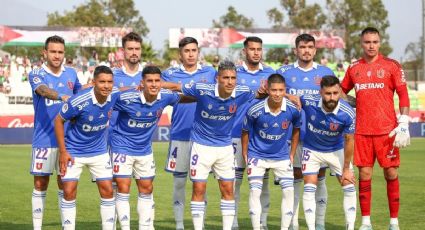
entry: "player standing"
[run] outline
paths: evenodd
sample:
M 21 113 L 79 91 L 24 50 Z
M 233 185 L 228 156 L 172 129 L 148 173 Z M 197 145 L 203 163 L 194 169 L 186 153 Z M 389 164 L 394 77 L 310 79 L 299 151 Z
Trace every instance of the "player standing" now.
M 288 94 L 300 96 L 305 95 L 319 95 L 320 83 L 322 77 L 328 75 L 335 75 L 329 68 L 316 63 L 314 59 L 316 52 L 315 41 L 314 37 L 308 34 L 301 34 L 296 39 L 294 52 L 297 58 L 296 62 L 290 65 L 282 66 L 277 72 L 285 78 L 286 82 L 286 89 Z M 294 230 L 299 229 L 298 218 L 299 203 L 303 177 L 301 167 L 302 142 L 304 137 L 306 127 L 304 124 L 301 128 L 301 134 L 300 141 L 294 161 L 294 216 L 291 224 Z M 316 201 L 317 205 L 316 212 L 316 229 L 324 229 L 327 200 L 327 191 L 325 178 L 326 169 L 326 165 L 323 165 L 318 175 L 319 179 L 316 192 Z M 303 111 L 302 116 L 303 123 L 305 123 L 305 117 Z
M 361 230 L 368 230 L 372 229 L 370 217 L 371 195 L 371 180 L 375 158 L 383 169 L 384 176 L 387 182 L 387 193 L 390 215 L 390 230 L 399 230 L 398 222 L 399 200 L 400 196 L 398 174 L 397 169 L 400 164 L 399 148 L 410 144 L 409 124 L 409 111 L 410 103 L 408 95 L 406 81 L 403 70 L 398 62 L 388 58 L 379 53 L 380 43 L 379 31 L 372 27 L 366 27 L 361 34 L 361 44 L 363 51 L 363 58 L 350 65 L 341 84 L 343 92 L 347 94 L 351 89 L 355 88 L 357 107 L 356 106 L 357 122 L 355 133 L 355 142 L 354 163 L 359 169 L 359 197 L 362 216 L 362 223 Z M 400 114 L 398 121 L 394 108 L 394 91 L 398 93 Z
M 242 65 L 237 67 L 237 84 L 248 86 L 251 90 L 255 91 L 259 88 L 261 84 L 265 84 L 268 77 L 275 72 L 271 67 L 266 66 L 261 63 L 263 50 L 262 45 L 262 40 L 258 37 L 247 37 L 244 42 L 244 48 L 242 51 L 245 57 L 245 60 Z M 236 213 L 232 229 L 238 229 L 238 219 L 237 221 L 238 206 L 240 198 L 240 189 L 246 164 L 243 158 L 241 148 L 241 143 L 242 123 L 248 109 L 252 104 L 247 103 L 240 106 L 237 111 L 234 126 L 232 130 L 232 142 L 235 153 L 235 173 L 236 171 L 235 180 L 235 199 Z M 267 216 L 269 208 L 269 196 L 268 177 L 268 173 L 266 173 L 263 183 L 263 190 L 261 194 L 261 204 L 262 209 L 261 216 L 261 222 L 263 226 L 267 227 Z
M 317 187 L 319 170 L 321 165 L 325 164 L 329 166 L 332 173 L 336 175 L 342 186 L 344 194 L 343 205 L 346 221 L 346 230 L 353 230 L 356 216 L 356 194 L 354 185 L 355 181 L 351 163 L 354 150 L 354 141 L 355 113 L 345 100 L 340 99 L 341 91 L 340 84 L 338 78 L 334 76 L 324 76 L 321 81 L 320 86 L 320 95 L 305 95 L 301 97 L 301 100 L 306 119 L 306 135 L 304 139 L 302 161 L 302 169 L 304 180 L 303 207 L 308 229 L 312 230 L 316 229 L 315 220 L 316 217 L 315 212 L 316 208 L 315 193 Z
M 76 209 L 76 198 L 78 181 L 84 166 L 88 167 L 97 184 L 101 198 L 100 209 L 103 230 L 110 230 L 114 228 L 115 202 L 112 186 L 112 168 L 109 154 L 107 150 L 107 129 L 111 112 L 119 93 L 113 93 L 113 74 L 110 68 L 105 66 L 97 66 L 94 72 L 93 87 L 83 90 L 69 99 L 67 103 L 63 105 L 61 110 L 55 120 L 55 132 L 60 153 L 59 158 L 59 165 L 63 184 L 64 194 L 61 204 L 61 209 L 63 218 L 62 229 L 75 229 Z M 65 132 L 64 128 L 64 122 L 73 120 L 69 124 Z
M 185 201 L 185 188 L 187 175 L 189 170 L 190 150 L 190 133 L 193 125 L 196 103 L 188 104 L 175 104 L 173 107 L 171 132 L 170 133 L 170 143 L 168 157 L 166 164 L 165 170 L 169 172 L 173 173 L 173 200 L 174 216 L 176 223 L 176 229 L 184 230 L 184 225 L 183 221 Z M 179 41 L 179 55 L 181 62 L 181 66 L 170 68 L 162 72 L 162 80 L 181 84 L 188 85 L 199 82 L 207 83 L 211 83 L 215 82 L 216 70 L 209 66 L 203 66 L 198 63 L 199 51 L 197 40 L 191 37 L 185 37 Z
M 116 196 L 116 205 L 122 230 L 130 230 L 130 207 L 129 203 L 131 179 L 132 175 L 135 176 L 139 194 L 138 195 L 137 209 L 139 216 L 139 229 L 149 229 L 152 221 L 150 218 L 152 209 L 153 201 L 152 193 L 153 189 L 153 180 L 155 176 L 155 164 L 152 147 L 152 136 L 160 118 L 163 110 L 166 106 L 175 104 L 180 100 L 180 96 L 170 91 L 161 90 L 161 72 L 159 68 L 154 66 L 148 66 L 144 68 L 142 73 L 143 79 L 141 83 L 144 86 L 143 91 L 132 89 L 122 92 L 114 107 L 119 112 L 116 126 L 114 128 L 111 138 L 111 144 L 114 177 L 118 187 L 118 192 Z
M 55 168 L 58 174 L 57 181 L 59 189 L 58 194 L 58 202 L 60 208 L 60 202 L 63 196 L 62 186 L 59 175 L 57 165 L 58 156 L 57 143 L 54 133 L 54 125 L 53 121 L 60 109 L 62 102 L 66 102 L 70 96 L 77 92 L 81 87 L 74 69 L 63 66 L 65 50 L 65 43 L 64 39 L 58 36 L 52 36 L 46 39 L 43 54 L 47 61 L 41 68 L 32 70 L 29 75 L 29 81 L 31 85 L 33 94 L 34 118 L 34 131 L 32 143 L 32 157 L 30 173 L 34 176 L 34 187 L 32 195 L 32 211 L 33 225 L 34 229 L 41 229 L 44 210 L 45 199 L 50 177 Z
M 281 230 L 288 230 L 293 214 L 293 202 L 294 198 L 293 187 L 293 174 L 292 161 L 295 153 L 299 138 L 301 122 L 301 114 L 294 104 L 285 99 L 285 80 L 280 74 L 272 74 L 267 80 L 269 97 L 255 104 L 248 110 L 243 127 L 242 140 L 242 150 L 243 156 L 248 165 L 247 173 L 250 186 L 249 207 L 253 230 L 260 230 L 262 226 L 260 224 L 261 214 L 261 204 L 260 200 L 265 172 L 269 169 L 273 169 L 275 176 L 278 180 L 282 190 L 281 215 Z M 287 141 L 292 135 L 291 149 L 288 148 Z M 292 133 L 288 133 L 291 123 L 294 127 Z

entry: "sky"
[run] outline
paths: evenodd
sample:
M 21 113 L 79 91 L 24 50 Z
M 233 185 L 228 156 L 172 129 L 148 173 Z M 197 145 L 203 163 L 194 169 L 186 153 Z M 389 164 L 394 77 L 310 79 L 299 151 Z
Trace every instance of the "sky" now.
M 207 28 L 211 27 L 213 19 L 217 19 L 226 13 L 228 6 L 233 5 L 238 12 L 246 16 L 254 19 L 255 28 L 269 28 L 270 24 L 266 15 L 266 11 L 274 7 L 279 7 L 279 0 L 165 0 L 157 0 L 153 1 L 139 0 L 135 0 L 137 9 L 144 18 L 150 30 L 146 40 L 151 41 L 155 49 L 162 49 L 164 45 L 164 40 L 168 39 L 168 29 L 184 27 L 189 28 Z M 418 42 L 422 34 L 422 1 L 418 0 L 401 1 L 399 0 L 382 0 L 388 12 L 388 17 L 390 24 L 388 31 L 390 38 L 390 43 L 393 48 L 393 52 L 389 56 L 400 61 L 405 58 L 404 51 L 409 42 Z M 41 26 L 47 24 L 47 14 L 56 11 L 62 14 L 65 11 L 73 10 L 73 6 L 81 4 L 89 0 L 64 0 L 60 1 L 56 0 L 16 0 L 12 1 L 0 0 L 2 7 L 0 7 L 0 24 L 7 25 L 24 25 Z M 327 0 L 307 0 L 307 4 L 317 2 L 324 7 Z

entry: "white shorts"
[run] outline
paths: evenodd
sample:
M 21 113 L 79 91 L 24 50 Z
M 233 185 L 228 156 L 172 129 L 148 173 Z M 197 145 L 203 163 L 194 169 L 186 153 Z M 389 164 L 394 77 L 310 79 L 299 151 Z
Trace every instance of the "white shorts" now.
M 274 160 L 266 159 L 248 158 L 247 173 L 249 181 L 254 180 L 263 180 L 265 172 L 269 169 L 273 169 L 274 174 L 276 179 L 281 180 L 286 179 L 293 180 L 294 176 L 293 175 L 293 168 L 291 163 L 289 159 L 287 160 Z
M 302 163 L 303 150 L 303 146 L 302 142 L 299 142 L 298 144 L 294 158 L 293 167 L 296 168 L 302 168 L 301 161 Z M 322 163 L 320 166 L 320 169 L 325 168 L 329 167 L 328 166 L 326 163 Z M 290 144 L 289 147 L 290 149 Z
M 117 153 L 113 153 L 112 157 L 113 169 L 113 178 L 130 178 L 133 174 L 136 179 L 148 180 L 146 179 L 153 179 L 155 176 L 155 172 L 156 168 L 154 159 L 153 154 L 151 154 L 144 156 L 132 156 L 124 154 Z
M 89 157 L 74 157 L 74 165 L 68 165 L 66 173 L 62 178 L 62 181 L 78 181 L 81 174 L 84 166 L 87 166 L 91 173 L 93 180 L 95 177 L 96 181 L 105 180 L 112 180 L 112 168 L 109 153 L 105 153 L 100 155 Z
M 303 148 L 302 163 L 302 171 L 303 175 L 318 174 L 321 167 L 321 165 L 328 165 L 332 174 L 339 176 L 341 176 L 344 163 L 344 148 L 333 152 L 324 153 L 308 149 L 309 148 Z M 350 163 L 350 169 L 352 166 Z
M 242 155 L 242 151 L 241 140 L 240 138 L 232 138 L 232 144 L 235 157 L 235 170 L 238 171 L 245 171 L 243 170 L 247 167 L 246 166 L 244 159 Z
M 41 176 L 46 176 L 51 175 L 53 174 L 53 170 L 56 170 L 56 172 L 59 172 L 58 157 L 58 148 L 32 148 L 32 156 L 30 172 L 32 175 Z
M 191 147 L 191 142 L 189 141 L 177 141 L 173 140 L 171 141 L 170 141 L 168 157 L 166 161 L 165 171 L 169 172 L 174 173 L 187 173 L 189 170 L 189 163 Z
M 235 177 L 234 160 L 233 148 L 232 145 L 225 146 L 221 147 L 215 147 L 202 145 L 197 143 L 193 142 L 191 150 L 190 167 L 190 179 L 193 181 L 207 181 L 210 171 L 213 171 L 217 179 L 226 181 L 233 181 Z

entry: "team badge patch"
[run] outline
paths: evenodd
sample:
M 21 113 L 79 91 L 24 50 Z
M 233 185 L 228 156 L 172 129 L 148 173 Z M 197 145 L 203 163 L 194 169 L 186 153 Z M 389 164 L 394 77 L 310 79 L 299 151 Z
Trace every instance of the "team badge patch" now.
M 141 116 L 141 112 L 139 111 L 137 111 L 136 114 L 137 117 L 140 117 Z
M 156 112 L 156 116 L 157 118 L 161 117 L 162 112 L 163 110 L 162 109 L 158 109 Z
M 311 118 L 312 121 L 316 120 L 315 119 L 315 115 L 312 115 Z
M 315 76 L 314 79 L 316 85 L 320 85 L 320 84 L 322 77 L 318 76 Z
M 74 86 L 74 83 L 72 81 L 68 81 L 67 84 L 68 88 L 72 90 L 73 90 Z
M 287 129 L 289 126 L 289 121 L 283 121 L 282 124 L 282 129 Z
M 338 129 L 339 125 L 340 124 L 334 123 L 330 123 L 330 130 L 335 131 Z
M 88 118 L 89 121 L 93 121 L 93 116 L 91 114 Z
M 380 68 L 377 72 L 377 77 L 382 79 L 383 78 L 385 77 L 385 70 L 381 68 L 381 70 Z
M 294 75 L 292 78 L 291 76 L 291 81 L 294 82 L 296 82 L 296 77 Z
M 237 109 L 237 105 L 235 104 L 233 104 L 229 106 L 229 112 L 231 113 L 235 113 Z
M 208 110 L 209 108 L 210 110 L 213 108 L 212 104 L 209 104 L 208 106 Z

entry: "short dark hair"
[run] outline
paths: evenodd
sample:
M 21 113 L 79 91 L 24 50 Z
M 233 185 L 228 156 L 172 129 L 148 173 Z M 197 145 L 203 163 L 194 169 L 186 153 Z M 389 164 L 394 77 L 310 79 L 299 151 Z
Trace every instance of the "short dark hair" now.
M 107 66 L 103 65 L 100 65 L 96 67 L 94 71 L 93 78 L 96 79 L 99 75 L 103 73 L 104 74 L 109 74 L 113 75 L 113 73 L 111 69 Z
M 195 45 L 198 46 L 198 42 L 195 38 L 191 37 L 186 37 L 182 38 L 179 42 L 179 49 L 181 49 L 185 46 L 189 44 L 193 43 L 197 44 Z
M 134 32 L 131 32 L 127 34 L 123 37 L 122 38 L 122 45 L 123 49 L 124 47 L 126 43 L 126 42 L 131 41 L 140 42 L 138 43 L 142 44 L 143 40 L 138 34 Z
M 312 35 L 304 33 L 305 34 L 301 34 L 296 37 L 295 44 L 297 48 L 298 46 L 301 41 L 306 42 L 313 42 L 315 45 L 315 39 Z
M 144 77 L 148 74 L 157 74 L 161 75 L 161 71 L 158 67 L 153 65 L 149 65 L 149 66 L 144 67 L 142 71 L 142 77 Z
M 53 35 L 55 36 L 51 36 L 47 38 L 45 42 L 45 46 L 44 49 L 47 50 L 49 42 L 50 43 L 59 43 L 64 45 L 65 47 L 65 42 L 63 38 L 57 35 Z
M 232 61 L 228 60 L 223 60 L 225 61 L 221 61 L 218 66 L 218 72 L 226 70 L 231 70 L 236 71 L 236 66 Z
M 262 44 L 263 42 L 261 38 L 254 36 L 250 36 L 246 38 L 243 44 L 244 44 L 245 49 L 246 48 L 248 44 L 248 42 L 253 42 Z
M 282 75 L 275 73 L 276 74 L 272 74 L 268 77 L 267 82 L 268 86 L 270 87 L 272 83 L 282 83 L 286 85 L 286 83 L 285 79 Z
M 323 89 L 325 87 L 331 87 L 335 85 L 340 85 L 340 81 L 339 80 L 336 76 L 332 75 L 325 75 L 327 76 L 323 76 L 320 83 L 320 87 Z
M 370 33 L 376 34 L 380 35 L 379 30 L 374 27 L 366 27 L 366 28 L 362 30 L 361 35 L 362 38 L 365 34 Z

